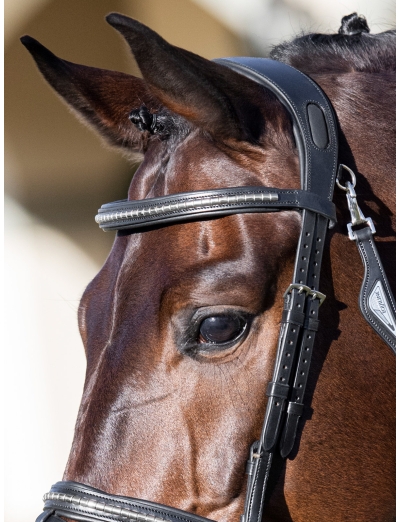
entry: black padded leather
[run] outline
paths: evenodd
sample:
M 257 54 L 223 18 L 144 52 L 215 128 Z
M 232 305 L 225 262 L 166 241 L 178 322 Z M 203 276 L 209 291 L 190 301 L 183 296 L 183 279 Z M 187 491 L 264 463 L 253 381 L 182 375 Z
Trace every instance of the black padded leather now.
M 293 121 L 296 140 L 299 152 L 302 184 L 302 188 L 331 201 L 335 182 L 337 167 L 337 131 L 336 118 L 329 100 L 318 85 L 310 78 L 293 67 L 271 59 L 246 57 L 216 59 L 215 62 L 225 65 L 271 90 L 275 94 L 288 110 Z M 323 149 L 316 146 L 311 131 L 307 107 L 311 103 L 320 108 L 324 116 L 329 140 L 328 146 Z M 325 141 L 325 137 L 320 134 L 320 129 L 317 125 L 312 131 L 317 140 Z

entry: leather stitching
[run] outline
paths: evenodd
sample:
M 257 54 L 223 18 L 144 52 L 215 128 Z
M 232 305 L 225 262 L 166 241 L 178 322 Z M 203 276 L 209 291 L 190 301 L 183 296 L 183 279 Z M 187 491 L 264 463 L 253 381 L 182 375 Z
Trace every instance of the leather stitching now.
M 264 78 L 270 83 L 274 85 L 279 92 L 284 93 L 292 109 L 297 115 L 301 126 L 306 135 L 309 136 L 308 127 L 305 125 L 303 116 L 299 112 L 297 107 L 292 102 L 290 98 L 284 90 L 274 81 L 252 67 L 248 65 L 239 62 L 240 66 L 249 70 Z M 303 76 L 319 94 L 322 98 L 322 102 L 320 101 L 317 102 L 327 110 L 328 115 L 330 112 L 330 106 L 326 103 L 324 95 L 318 85 L 313 82 L 310 78 L 300 71 L 291 66 L 286 64 L 289 67 Z M 336 174 L 334 166 L 332 170 L 333 175 L 331 178 L 328 199 L 332 198 L 335 176 Z M 313 141 L 309 139 L 303 141 L 307 152 L 308 167 L 310 165 L 310 154 L 309 143 Z M 336 145 L 335 134 L 335 128 L 330 117 L 328 119 L 329 123 L 330 133 L 333 137 L 334 144 Z M 309 167 L 308 169 L 307 176 L 308 186 L 308 190 L 311 190 L 311 172 Z M 316 100 L 308 100 L 309 104 L 311 101 L 316 102 Z M 315 148 L 319 151 L 321 149 Z M 225 61 L 229 62 L 231 61 L 227 60 Z

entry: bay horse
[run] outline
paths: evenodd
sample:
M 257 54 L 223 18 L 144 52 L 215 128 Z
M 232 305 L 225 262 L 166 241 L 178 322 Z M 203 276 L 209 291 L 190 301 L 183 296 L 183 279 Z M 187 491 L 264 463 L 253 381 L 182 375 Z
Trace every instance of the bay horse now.
M 87 374 L 72 447 L 63 480 L 84 484 L 112 495 L 145 499 L 194 514 L 192 520 L 239 521 L 246 495 L 245 467 L 250 445 L 259 438 L 267 403 L 266 388 L 273 372 L 283 306 L 282 297 L 291 279 L 302 218 L 297 209 L 269 213 L 240 213 L 118 233 L 106 263 L 85 291 L 79 306 L 79 326 L 87 358 Z M 128 156 L 143 159 L 128 189 L 129 202 L 188 192 L 247 186 L 299 190 L 299 156 L 288 110 L 271 90 L 227 67 L 171 45 L 143 24 L 116 13 L 106 19 L 127 40 L 144 78 L 79 65 L 58 58 L 30 36 L 21 38 L 46 79 L 77 115 Z M 297 438 L 286 459 L 278 458 L 273 462 L 265 497 L 264 521 L 295 522 L 394 521 L 394 389 L 395 367 L 393 353 L 362 316 L 356 302 L 364 270 L 355 244 L 347 239 L 348 210 L 344 193 L 337 190 L 334 197 L 338 217 L 336 226 L 328 231 L 319 287 L 327 297 L 320 310 L 320 320 Z M 339 162 L 355 172 L 361 209 L 375 221 L 378 248 L 391 285 L 394 281 L 394 155 L 395 32 L 371 35 L 364 19 L 354 14 L 344 18 L 337 35 L 309 34 L 275 47 L 270 57 L 310 75 L 329 98 L 338 121 Z M 143 512 L 133 520 L 161 520 Z M 117 520 L 111 512 L 104 520 Z M 83 514 L 73 519 L 86 520 Z

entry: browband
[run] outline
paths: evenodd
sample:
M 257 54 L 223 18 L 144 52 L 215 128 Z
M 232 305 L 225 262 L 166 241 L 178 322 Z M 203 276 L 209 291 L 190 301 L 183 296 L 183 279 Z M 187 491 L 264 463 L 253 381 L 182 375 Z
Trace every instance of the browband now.
M 240 187 L 183 193 L 137 201 L 124 200 L 103 205 L 95 219 L 103 230 L 116 230 L 148 227 L 154 225 L 164 225 L 196 219 L 203 217 L 209 218 L 244 212 L 271 212 L 281 210 L 306 209 L 325 216 L 333 222 L 336 222 L 336 210 L 332 202 L 317 195 L 303 190 L 280 189 L 259 187 L 247 187 Z

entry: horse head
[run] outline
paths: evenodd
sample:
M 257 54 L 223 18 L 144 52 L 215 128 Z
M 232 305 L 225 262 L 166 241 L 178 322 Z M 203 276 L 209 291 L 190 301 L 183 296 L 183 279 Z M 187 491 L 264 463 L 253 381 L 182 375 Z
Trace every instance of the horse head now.
M 259 437 L 267 400 L 264 390 L 273 370 L 283 305 L 282 296 L 290 281 L 301 224 L 300 214 L 292 209 L 275 213 L 244 213 L 165 226 L 156 224 L 145 232 L 120 232 L 103 267 L 84 292 L 79 309 L 79 326 L 87 358 L 86 378 L 73 444 L 63 480 L 77 481 L 114 494 L 147 499 L 223 522 L 239 520 L 245 493 L 244 468 L 250 445 Z M 22 38 L 45 78 L 82 120 L 98 131 L 105 140 L 134 159 L 143 158 L 129 186 L 128 201 L 133 201 L 198 190 L 245 186 L 299 189 L 299 160 L 289 112 L 270 90 L 226 67 L 171 45 L 143 24 L 113 13 L 106 20 L 126 38 L 144 78 L 79 65 L 60 59 L 31 37 Z M 349 480 L 342 475 L 346 470 L 358 484 L 348 499 L 355 501 L 354 512 L 377 516 L 390 509 L 392 480 L 377 464 L 384 452 L 381 446 L 374 452 L 368 444 L 390 425 L 389 400 L 382 385 L 372 398 L 367 389 L 381 377 L 390 385 L 393 373 L 387 349 L 356 316 L 355 283 L 343 278 L 344 268 L 357 270 L 360 264 L 346 250 L 346 236 L 330 233 L 331 253 L 325 256 L 321 283 L 328 297 L 321 312 L 320 330 L 300 438 L 287 462 L 282 462 L 275 473 L 270 502 L 280 520 L 343 520 Z M 321 72 L 321 82 L 340 117 L 342 149 L 366 176 L 369 168 L 352 144 L 354 128 L 344 99 L 350 79 L 331 69 Z M 375 486 L 390 506 L 371 508 L 366 500 Z M 375 412 L 378 420 L 364 437 L 365 416 Z M 353 343 L 355 334 L 371 350 L 361 356 Z M 372 358 L 380 361 L 364 379 Z M 370 478 L 359 470 L 372 470 Z M 356 72 L 352 82 L 361 81 Z M 370 406 L 363 404 L 367 394 Z

